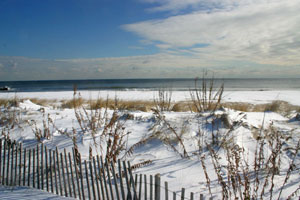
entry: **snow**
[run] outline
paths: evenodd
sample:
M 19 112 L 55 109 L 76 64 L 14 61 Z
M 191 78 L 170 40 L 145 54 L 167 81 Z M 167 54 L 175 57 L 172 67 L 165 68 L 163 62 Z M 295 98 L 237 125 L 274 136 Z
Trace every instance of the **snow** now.
M 58 196 L 54 194 L 39 190 L 31 188 L 26 187 L 22 187 L 18 186 L 14 187 L 2 186 L 0 184 L 0 199 L 3 200 L 14 200 L 18 199 L 23 200 L 63 200 L 70 200 L 74 198 L 70 198 Z
M 138 168 L 134 173 L 152 175 L 160 173 L 163 181 L 168 181 L 170 190 L 179 194 L 182 187 L 186 188 L 186 195 L 193 191 L 196 195 L 203 194 L 208 195 L 204 173 L 200 161 L 200 156 L 196 154 L 199 150 L 199 142 L 204 145 L 205 141 L 212 140 L 212 133 L 219 134 L 221 139 L 227 137 L 232 138 L 231 142 L 245 149 L 247 159 L 252 165 L 257 141 L 253 135 L 254 131 L 263 128 L 268 129 L 271 125 L 283 133 L 292 135 L 292 139 L 288 141 L 285 145 L 295 146 L 300 137 L 300 122 L 295 120 L 296 112 L 287 116 L 272 112 L 244 112 L 226 109 L 216 112 L 213 117 L 208 113 L 201 114 L 186 112 L 166 112 L 162 113 L 167 121 L 180 135 L 191 159 L 181 159 L 182 150 L 173 133 L 157 120 L 152 112 L 130 111 L 121 111 L 119 115 L 128 114 L 133 116 L 124 123 L 126 132 L 130 133 L 125 137 L 127 149 L 138 142 L 158 132 L 163 133 L 150 139 L 145 143 L 134 148 L 133 154 L 125 156 L 124 152 L 118 157 L 129 160 L 133 164 L 148 160 L 152 160 L 151 164 Z M 84 160 L 89 154 L 89 146 L 93 147 L 93 154 L 105 153 L 106 149 L 100 149 L 99 145 L 106 145 L 100 135 L 102 128 L 96 136 L 96 147 L 92 136 L 88 134 L 80 134 L 80 128 L 73 109 L 62 109 L 36 105 L 29 100 L 25 100 L 15 109 L 19 111 L 19 119 L 20 127 L 16 126 L 10 132 L 10 138 L 24 142 L 24 147 L 32 147 L 36 145 L 35 136 L 32 130 L 32 126 L 28 125 L 28 121 L 35 121 L 38 128 L 43 128 L 43 121 L 52 120 L 56 128 L 50 125 L 51 137 L 42 141 L 49 149 L 59 148 L 71 151 L 73 144 L 70 135 L 73 129 L 77 130 L 77 145 Z M 283 100 L 295 105 L 300 105 L 300 91 L 230 91 L 224 93 L 225 101 L 234 102 L 267 103 L 277 100 Z M 151 100 L 155 95 L 153 91 L 80 91 L 81 96 L 88 99 L 108 96 L 112 98 L 116 95 L 119 99 L 130 100 Z M 0 186 L 0 199 L 31 199 L 34 194 L 34 199 L 58 199 L 62 198 L 51 194 L 23 187 L 8 188 Z M 17 93 L 17 98 L 71 99 L 74 92 L 29 92 L 27 93 Z M 207 149 L 202 152 L 207 156 L 206 163 L 207 171 L 211 179 L 212 192 L 217 198 L 221 198 L 221 192 Z M 281 198 L 285 198 L 298 188 L 300 179 L 299 170 L 291 175 L 290 181 Z M 275 194 L 277 194 L 284 179 L 286 170 L 291 161 L 289 155 L 283 154 L 282 160 L 285 164 L 275 181 L 276 185 Z M 217 117 L 227 113 L 230 123 L 237 124 L 230 134 L 226 135 L 229 131 Z M 173 101 L 180 101 L 189 99 L 189 92 L 179 91 L 173 91 Z M 164 137 L 174 142 L 178 152 L 174 151 L 170 146 L 163 142 Z M 219 152 L 222 158 L 220 163 L 226 165 L 225 151 L 221 148 Z M 0 93 L 0 98 L 13 98 L 15 94 L 11 93 Z M 269 154 L 269 150 L 266 146 L 264 153 Z M 112 115 L 113 111 L 109 109 L 108 114 Z M 296 164 L 300 164 L 298 155 Z M 204 141 L 200 141 L 202 133 Z M 5 131 L 4 127 L 0 127 L 1 130 Z M 61 134 L 63 132 L 69 134 Z
M 269 103 L 275 100 L 279 100 L 286 101 L 294 105 L 300 105 L 300 91 L 294 90 L 281 90 L 283 91 L 275 90 L 270 91 L 225 91 L 223 100 L 227 102 L 245 102 L 257 104 L 265 103 Z M 79 91 L 82 97 L 86 99 L 93 99 L 102 98 L 106 99 L 108 97 L 113 99 L 116 97 L 123 100 L 153 100 L 157 95 L 157 91 L 140 91 L 136 90 L 122 91 L 109 90 L 97 91 L 88 91 Z M 58 91 L 54 92 L 21 92 L 17 93 L 1 92 L 0 94 L 0 98 L 13 98 L 16 96 L 19 98 L 37 98 L 50 99 L 65 100 L 73 98 L 73 91 Z M 190 91 L 172 91 L 172 101 L 184 101 L 190 99 Z

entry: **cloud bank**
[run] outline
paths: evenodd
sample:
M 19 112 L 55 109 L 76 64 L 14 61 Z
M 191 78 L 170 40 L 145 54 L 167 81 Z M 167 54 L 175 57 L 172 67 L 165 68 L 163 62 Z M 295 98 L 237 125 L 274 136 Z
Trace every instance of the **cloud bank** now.
M 262 64 L 289 65 L 300 64 L 300 11 L 300 1 L 296 0 L 281 1 L 273 0 L 244 0 L 240 1 L 226 0 L 190 0 L 186 1 L 174 0 L 144 0 L 144 2 L 160 4 L 152 8 L 152 11 L 179 11 L 187 7 L 194 7 L 198 10 L 191 13 L 171 16 L 164 19 L 144 21 L 131 24 L 124 25 L 123 28 L 140 36 L 143 40 L 147 40 L 155 43 L 158 48 L 165 52 L 174 53 L 180 53 L 184 50 L 186 54 L 209 61 L 214 60 L 224 61 L 225 60 L 242 60 L 250 61 Z

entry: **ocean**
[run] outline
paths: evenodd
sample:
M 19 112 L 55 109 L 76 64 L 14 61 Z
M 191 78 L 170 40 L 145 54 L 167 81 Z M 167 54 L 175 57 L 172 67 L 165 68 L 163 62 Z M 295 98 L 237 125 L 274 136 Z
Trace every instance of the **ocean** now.
M 176 91 L 181 91 L 190 90 L 195 88 L 195 79 L 103 79 L 99 80 L 58 80 L 36 81 L 0 81 L 0 88 L 8 87 L 11 89 L 1 92 L 23 92 L 56 91 L 72 91 L 76 85 L 77 90 L 115 90 L 158 90 L 162 88 L 169 89 Z M 214 85 L 217 87 L 224 83 L 226 91 L 257 91 L 280 90 L 300 90 L 300 78 L 286 79 L 260 79 L 214 79 Z M 201 86 L 201 78 L 197 83 Z

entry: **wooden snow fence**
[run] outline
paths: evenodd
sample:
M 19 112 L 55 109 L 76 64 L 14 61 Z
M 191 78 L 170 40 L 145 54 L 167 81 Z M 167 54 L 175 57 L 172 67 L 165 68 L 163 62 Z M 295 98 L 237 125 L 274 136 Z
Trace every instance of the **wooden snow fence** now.
M 170 199 L 177 200 L 190 199 L 195 200 L 194 193 L 190 193 L 190 196 L 185 196 L 185 189 L 182 187 L 181 194 L 177 194 L 168 190 L 168 182 L 164 182 L 164 185 L 161 185 L 161 179 L 159 174 L 149 176 L 140 174 L 133 174 L 131 164 L 128 162 L 118 160 L 115 165 L 98 155 L 93 157 L 88 160 L 81 160 L 81 155 L 73 149 L 72 153 L 64 151 L 60 153 L 57 148 L 54 150 L 48 149 L 43 144 L 39 144 L 34 148 L 27 149 L 22 147 L 22 143 L 18 143 L 8 139 L 0 139 L 0 184 L 8 186 L 28 186 L 62 196 L 85 200 L 85 199 L 130 200 L 140 200 L 144 199 L 157 200 Z M 203 194 L 196 199 L 204 199 Z

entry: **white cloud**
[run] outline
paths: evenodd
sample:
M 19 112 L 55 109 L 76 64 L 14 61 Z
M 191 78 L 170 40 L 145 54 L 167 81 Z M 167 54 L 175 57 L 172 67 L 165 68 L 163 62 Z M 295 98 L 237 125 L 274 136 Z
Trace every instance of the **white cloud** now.
M 168 11 L 175 12 L 175 13 L 188 8 L 188 9 L 195 10 L 209 11 L 220 10 L 227 10 L 232 9 L 236 7 L 266 2 L 266 0 L 140 0 L 141 2 L 153 4 L 154 6 L 148 9 L 149 11 L 156 12 Z M 272 2 L 279 1 L 281 0 L 267 0 L 267 2 Z
M 200 11 L 182 15 L 172 16 L 165 19 L 145 21 L 122 26 L 125 30 L 133 32 L 137 34 L 145 40 L 154 42 L 160 48 L 165 52 L 167 48 L 178 53 L 182 47 L 196 57 L 203 59 L 207 62 L 211 60 L 246 60 L 264 64 L 295 65 L 300 63 L 300 0 L 294 0 L 283 1 L 273 0 L 253 0 L 243 1 L 225 0 L 190 0 L 186 1 L 176 0 L 163 0 L 158 7 L 152 8 L 159 10 L 169 6 L 171 11 L 171 6 L 181 8 L 191 5 L 202 4 L 207 6 L 220 3 L 225 8 L 233 8 L 231 9 L 221 9 L 208 12 Z M 195 46 L 207 43 L 207 46 L 200 48 Z M 148 2 L 159 3 L 155 0 L 145 0 Z

